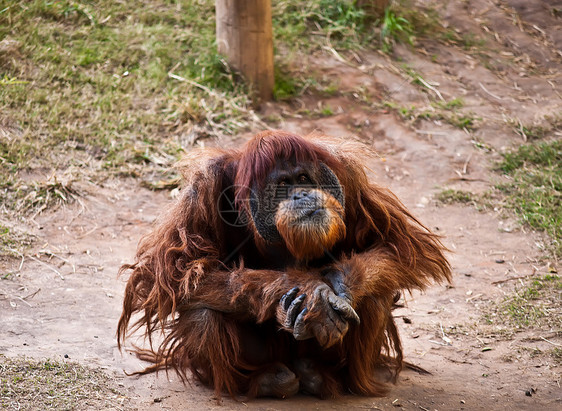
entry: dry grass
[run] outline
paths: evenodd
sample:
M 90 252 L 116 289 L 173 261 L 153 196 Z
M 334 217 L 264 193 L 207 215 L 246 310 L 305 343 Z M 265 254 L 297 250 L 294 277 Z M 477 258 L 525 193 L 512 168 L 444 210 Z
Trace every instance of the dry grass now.
M 562 281 L 557 274 L 546 274 L 527 281 L 523 286 L 517 287 L 500 301 L 489 305 L 486 309 L 482 319 L 486 324 L 497 325 L 514 330 L 542 329 L 547 331 L 562 330 Z
M 90 368 L 74 363 L 59 362 L 51 360 L 38 361 L 25 358 L 9 358 L 0 355 L 0 405 L 3 409 L 14 410 L 44 410 L 49 409 L 66 410 L 103 409 L 121 410 L 127 409 L 128 401 L 124 395 L 116 387 L 116 382 L 102 371 Z
M 77 194 L 72 188 L 72 181 L 88 180 L 99 183 L 110 177 L 130 176 L 153 180 L 163 176 L 184 151 L 202 139 L 233 134 L 261 123 L 254 113 L 245 87 L 217 53 L 214 44 L 214 2 L 209 0 L 193 2 L 140 1 L 124 2 L 101 1 L 96 3 L 67 1 L 48 2 L 7 0 L 0 8 L 0 163 L 0 191 L 4 194 L 3 211 L 28 215 L 62 202 L 70 201 Z

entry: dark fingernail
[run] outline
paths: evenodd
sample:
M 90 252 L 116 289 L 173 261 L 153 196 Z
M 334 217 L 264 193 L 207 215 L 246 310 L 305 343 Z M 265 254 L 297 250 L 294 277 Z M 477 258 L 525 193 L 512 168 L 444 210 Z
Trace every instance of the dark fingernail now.
M 285 326 L 290 327 L 292 327 L 296 320 L 299 314 L 299 311 L 300 307 L 306 296 L 306 294 L 302 294 L 291 302 L 291 303 L 286 310 L 286 317 Z
M 285 294 L 282 296 L 281 301 L 280 300 L 282 306 L 285 311 L 289 308 L 290 304 L 292 303 L 295 296 L 298 293 L 299 289 L 298 287 L 294 287 Z
M 305 315 L 307 314 L 308 310 L 309 309 L 305 308 L 296 316 L 295 324 L 295 328 L 296 327 L 301 324 L 298 323 L 302 323 L 302 319 L 303 320 Z

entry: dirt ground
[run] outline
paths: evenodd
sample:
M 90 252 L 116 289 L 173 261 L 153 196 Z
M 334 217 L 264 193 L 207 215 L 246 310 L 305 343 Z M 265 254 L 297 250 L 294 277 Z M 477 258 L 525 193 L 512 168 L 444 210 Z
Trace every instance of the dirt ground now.
M 472 34 L 486 39 L 487 59 L 479 55 L 477 46 L 467 48 L 428 41 L 417 52 L 396 45 L 393 59 L 374 53 L 332 55 L 310 62 L 323 77 L 339 81 L 343 92 L 330 97 L 303 97 L 294 103 L 271 103 L 262 108 L 265 116 L 283 115 L 276 127 L 304 134 L 313 131 L 364 141 L 380 155 L 367 164 L 372 180 L 393 190 L 421 221 L 444 236 L 454 273 L 453 286 L 434 286 L 426 292 L 406 296 L 406 307 L 395 311 L 407 360 L 431 372 L 431 376 L 405 370 L 386 398 L 344 397 L 334 401 L 301 396 L 282 401 L 263 399 L 241 404 L 226 398 L 219 408 L 211 391 L 194 383 L 186 388 L 173 373 L 133 377 L 123 374 L 144 367 L 133 355 L 117 351 L 115 333 L 126 279 L 117 277 L 118 266 L 132 260 L 139 237 L 150 230 L 152 221 L 172 202 L 170 191 L 154 192 L 141 188 L 138 181 L 121 179 L 98 185 L 83 182 L 75 187 L 82 194 L 75 203 L 36 216 L 25 228 L 37 237 L 33 251 L 17 259 L 0 260 L 0 273 L 16 272 L 8 279 L 0 281 L 0 354 L 72 361 L 104 370 L 125 395 L 124 409 L 388 409 L 423 410 L 562 409 L 561 366 L 550 357 L 530 355 L 534 351 L 545 352 L 562 345 L 561 330 L 534 329 L 511 332 L 500 324 L 479 330 L 483 309 L 507 295 L 522 277 L 548 273 L 547 264 L 557 265 L 542 249 L 543 237 L 520 227 L 514 220 L 498 210 L 478 211 L 472 206 L 440 204 L 434 196 L 447 187 L 482 194 L 503 177 L 490 170 L 502 151 L 522 143 L 523 137 L 514 131 L 518 124 L 539 124 L 562 112 L 560 63 L 562 43 L 561 2 L 512 0 L 506 1 L 447 1 L 439 8 L 444 23 L 461 34 Z M 396 111 L 371 104 L 387 100 L 401 107 L 431 107 L 429 102 L 441 99 L 449 101 L 460 96 L 465 104 L 459 111 L 476 118 L 476 128 L 464 130 L 440 119 L 404 120 Z M 430 87 L 416 85 L 396 67 L 398 61 L 408 64 Z M 252 132 L 224 141 L 208 141 L 204 143 L 239 146 Z M 330 107 L 333 114 L 321 117 L 301 114 L 304 108 L 313 111 L 321 107 Z

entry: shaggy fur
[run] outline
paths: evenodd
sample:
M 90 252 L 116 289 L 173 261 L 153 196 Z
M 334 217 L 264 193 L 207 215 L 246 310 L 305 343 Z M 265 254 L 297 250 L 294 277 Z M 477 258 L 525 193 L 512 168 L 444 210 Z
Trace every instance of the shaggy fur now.
M 424 289 L 433 281 L 450 281 L 450 269 L 438 237 L 421 225 L 389 191 L 369 182 L 359 159 L 364 147 L 322 137 L 306 138 L 280 131 L 259 133 L 240 150 L 206 150 L 192 154 L 180 165 L 186 181 L 181 197 L 159 221 L 154 231 L 141 240 L 135 262 L 120 269 L 130 272 L 118 327 L 118 341 L 120 348 L 129 333 L 140 329 L 148 337 L 149 349 L 137 351 L 139 357 L 155 363 L 140 373 L 174 368 L 185 381 L 190 371 L 194 378 L 214 388 L 218 395 L 225 392 L 234 397 L 262 395 L 260 383 L 269 371 L 282 367 L 286 374 L 294 373 L 302 380 L 301 389 L 306 389 L 302 358 L 314 366 L 321 382 L 320 397 L 333 397 L 347 391 L 358 394 L 380 396 L 386 392 L 386 385 L 376 377 L 376 370 L 383 366 L 395 376 L 402 368 L 402 349 L 396 326 L 391 313 L 395 295 L 403 290 Z M 313 165 L 326 164 L 338 178 L 343 188 L 345 211 L 328 192 L 323 195 L 342 222 L 320 242 L 328 248 L 330 258 L 303 262 L 297 252 L 308 244 L 301 234 L 294 245 L 291 233 L 281 231 L 288 257 L 273 258 L 250 217 L 248 224 L 233 224 L 249 215 L 249 195 L 254 186 L 262 190 L 267 177 L 277 162 L 290 160 Z M 295 286 L 308 297 L 304 304 L 313 304 L 312 297 L 320 285 L 329 283 L 325 277 L 326 270 L 335 270 L 341 274 L 353 308 L 360 318 L 360 324 L 350 323 L 346 332 L 336 338 L 296 340 L 285 324 L 285 313 L 279 303 L 282 296 Z M 305 322 L 326 321 L 321 311 L 310 308 Z M 230 202 L 235 208 L 234 214 L 220 214 Z M 156 345 L 152 337 L 162 332 L 165 338 Z M 276 220 L 283 226 L 281 206 Z

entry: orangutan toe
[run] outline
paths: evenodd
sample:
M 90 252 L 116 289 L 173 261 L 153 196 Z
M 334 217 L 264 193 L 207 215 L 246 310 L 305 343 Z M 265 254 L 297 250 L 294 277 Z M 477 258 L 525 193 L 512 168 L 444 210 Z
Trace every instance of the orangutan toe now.
M 262 374 L 257 378 L 258 388 L 257 396 L 262 397 L 268 397 L 287 398 L 296 394 L 299 390 L 299 381 L 295 374 L 287 367 L 281 363 L 277 363 L 270 369 Z

